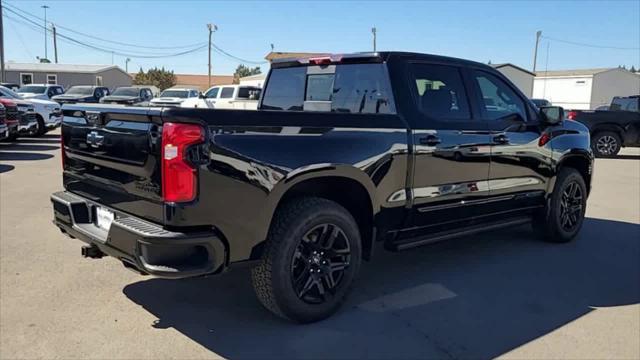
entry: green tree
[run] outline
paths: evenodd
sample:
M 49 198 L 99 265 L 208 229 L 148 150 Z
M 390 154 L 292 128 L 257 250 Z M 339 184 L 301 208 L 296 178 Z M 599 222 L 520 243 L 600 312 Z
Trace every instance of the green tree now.
M 234 84 L 238 84 L 240 80 L 240 78 L 253 75 L 261 74 L 261 70 L 259 66 L 252 68 L 246 66 L 242 64 L 240 64 L 236 69 L 233 75 L 234 77 L 233 82 Z
M 176 78 L 173 71 L 169 71 L 164 69 L 164 67 L 160 69 L 156 68 L 150 69 L 145 73 L 141 67 L 139 71 L 135 76 L 133 80 L 133 85 L 152 85 L 157 87 L 161 90 L 172 87 L 176 84 Z
M 632 65 L 630 69 L 630 71 L 634 73 L 637 72 L 637 71 L 634 65 Z

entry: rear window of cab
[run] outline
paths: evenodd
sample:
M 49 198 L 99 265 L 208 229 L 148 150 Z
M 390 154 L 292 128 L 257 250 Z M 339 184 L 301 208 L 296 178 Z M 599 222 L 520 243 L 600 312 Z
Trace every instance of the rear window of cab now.
M 293 67 L 272 69 L 263 97 L 262 110 L 308 111 L 325 111 L 349 113 L 384 114 L 392 114 L 396 112 L 385 64 L 346 64 L 344 65 Z

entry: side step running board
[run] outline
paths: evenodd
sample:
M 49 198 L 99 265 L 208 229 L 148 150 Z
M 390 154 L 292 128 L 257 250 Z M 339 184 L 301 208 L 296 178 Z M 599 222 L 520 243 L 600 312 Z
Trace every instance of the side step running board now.
M 394 251 L 399 251 L 415 247 L 434 243 L 458 237 L 466 236 L 493 230 L 521 225 L 531 222 L 531 217 L 521 217 L 505 221 L 488 223 L 471 226 L 451 231 L 445 231 L 432 234 L 426 236 L 406 239 L 388 244 L 387 249 Z

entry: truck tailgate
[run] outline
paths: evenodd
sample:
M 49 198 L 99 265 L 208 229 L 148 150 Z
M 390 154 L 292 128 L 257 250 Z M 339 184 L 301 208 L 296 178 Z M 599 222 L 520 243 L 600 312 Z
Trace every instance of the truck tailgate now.
M 146 219 L 158 223 L 164 223 L 162 193 L 162 180 L 160 159 L 161 155 L 161 133 L 162 125 L 159 109 L 100 105 L 86 105 L 64 104 L 63 109 L 64 120 L 62 126 L 63 163 L 64 170 L 63 181 L 65 189 L 99 203 Z

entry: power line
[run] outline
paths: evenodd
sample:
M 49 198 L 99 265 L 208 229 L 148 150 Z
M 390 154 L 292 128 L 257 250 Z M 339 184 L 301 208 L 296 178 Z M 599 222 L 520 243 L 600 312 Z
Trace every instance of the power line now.
M 627 50 L 640 50 L 640 48 L 638 47 L 625 47 L 609 46 L 590 44 L 584 43 L 565 40 L 550 37 L 546 36 L 540 36 L 549 40 L 564 43 L 573 45 L 578 46 L 582 46 L 587 47 L 604 49 Z
M 121 56 L 139 58 L 163 58 L 180 56 L 196 52 L 203 49 L 207 46 L 206 44 L 193 49 L 171 54 L 152 54 L 154 55 L 130 53 L 126 52 L 119 49 L 115 50 L 90 44 L 70 37 L 57 32 L 57 36 L 70 42 L 83 47 L 110 54 L 113 54 Z M 11 9 L 7 8 L 7 10 L 41 30 L 43 29 L 49 32 L 52 31 L 16 12 Z M 14 21 L 16 19 L 9 18 Z
M 226 56 L 239 61 L 242 62 L 253 64 L 265 64 L 268 62 L 266 61 L 257 61 L 247 60 L 233 55 L 227 52 L 216 45 L 212 43 L 213 48 L 219 53 Z
M 66 30 L 72 33 L 96 40 L 123 46 L 142 48 L 163 50 L 172 49 L 178 49 L 191 48 L 203 45 L 206 42 L 202 42 L 193 44 L 176 46 L 147 46 L 136 44 L 127 43 L 105 39 L 92 35 L 77 31 L 67 27 L 55 23 L 58 28 Z M 35 19 L 43 20 L 43 18 L 21 9 L 11 4 L 5 3 L 8 9 L 20 12 Z

